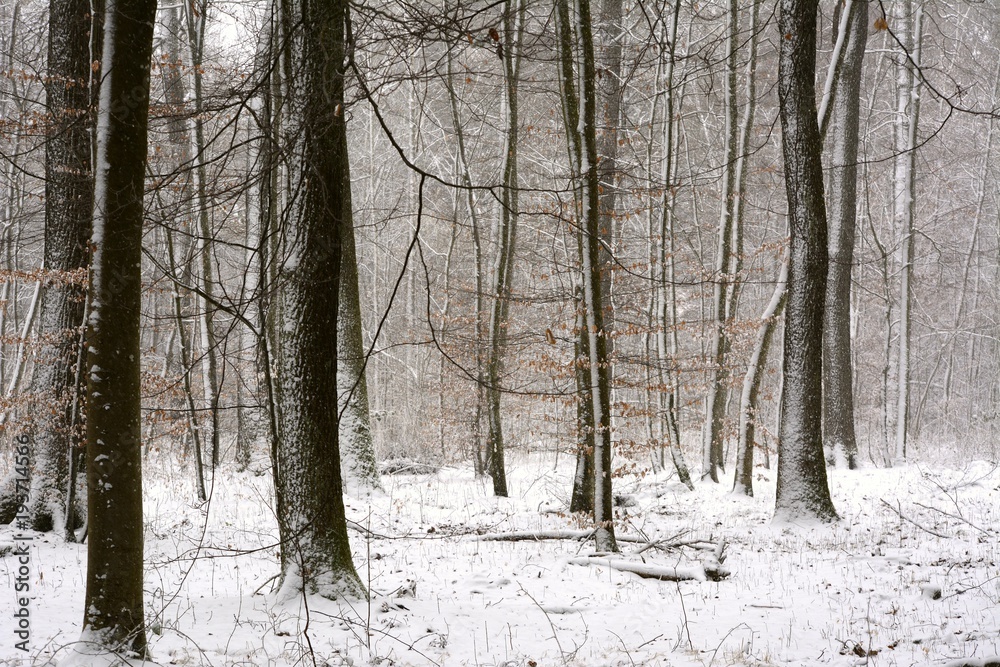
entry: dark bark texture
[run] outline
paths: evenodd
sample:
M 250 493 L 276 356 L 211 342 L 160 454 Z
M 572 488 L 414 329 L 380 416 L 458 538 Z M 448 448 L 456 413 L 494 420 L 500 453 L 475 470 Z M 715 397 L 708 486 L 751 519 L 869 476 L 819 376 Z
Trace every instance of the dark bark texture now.
M 105 17 L 104 67 L 98 122 L 98 151 L 95 171 L 94 250 L 90 316 L 87 335 L 87 402 L 88 563 L 84 621 L 84 638 L 114 650 L 123 650 L 143 657 L 146 653 L 143 599 L 143 542 L 140 410 L 140 327 L 143 202 L 152 43 L 156 0 L 110 0 Z
M 87 0 L 56 0 L 50 4 L 49 21 L 48 70 L 46 96 L 50 123 L 47 134 L 45 167 L 46 175 L 45 241 L 44 266 L 50 278 L 41 295 L 39 337 L 50 342 L 36 358 L 31 394 L 37 402 L 34 419 L 32 487 L 29 515 L 32 528 L 39 531 L 60 530 L 69 538 L 76 523 L 73 504 L 69 502 L 69 459 L 82 448 L 81 346 L 86 296 L 85 273 L 89 258 L 88 246 L 93 208 L 93 187 L 91 161 L 93 123 L 90 108 L 91 5 Z
M 784 340 L 784 391 L 782 396 L 778 471 L 775 518 L 781 520 L 836 520 L 837 515 L 829 495 L 822 439 L 822 356 L 824 303 L 828 262 L 826 218 L 821 157 L 822 148 L 816 112 L 815 91 L 816 32 L 817 4 L 814 0 L 781 0 L 779 11 L 779 99 L 786 188 L 791 236 L 790 260 Z
M 325 2 L 304 1 L 292 3 L 292 15 L 285 18 L 301 30 L 290 46 L 294 78 L 289 80 L 290 123 L 301 123 L 301 141 L 294 149 L 296 177 L 301 183 L 298 199 L 293 202 L 286 235 L 287 255 L 279 285 L 278 360 L 279 439 L 276 454 L 275 480 L 281 549 L 282 587 L 289 595 L 302 591 L 331 597 L 363 595 L 364 589 L 353 566 L 345 516 L 340 468 L 337 378 L 337 332 L 343 228 L 350 203 L 350 184 L 344 104 L 347 4 L 344 0 Z

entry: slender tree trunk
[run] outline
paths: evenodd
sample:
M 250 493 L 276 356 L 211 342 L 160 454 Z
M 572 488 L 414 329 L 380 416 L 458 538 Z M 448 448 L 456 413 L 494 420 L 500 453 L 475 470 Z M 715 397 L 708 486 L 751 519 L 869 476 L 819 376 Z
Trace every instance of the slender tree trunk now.
M 743 381 L 740 403 L 740 415 L 733 492 L 753 497 L 753 470 L 759 388 L 764 375 L 769 351 L 775 330 L 785 304 L 789 259 L 787 251 L 782 262 L 778 280 L 771 298 L 762 315 L 749 365 Z
M 676 65 L 677 28 L 681 4 L 679 0 L 675 0 L 660 44 L 666 53 L 666 71 L 664 77 L 664 118 L 662 167 L 661 178 L 664 190 L 661 205 L 660 227 L 658 231 L 658 249 L 655 259 L 661 270 L 655 291 L 658 306 L 657 347 L 659 358 L 658 366 L 660 411 L 663 416 L 662 430 L 669 446 L 672 460 L 681 482 L 693 490 L 693 482 L 682 451 L 677 423 L 677 404 L 679 400 L 679 385 L 676 368 L 664 368 L 667 363 L 675 364 L 679 349 L 677 332 L 678 322 L 676 306 L 677 300 L 675 273 L 675 240 L 674 215 L 676 200 L 674 169 L 677 149 L 674 137 L 675 111 L 674 73 Z
M 618 163 L 619 127 L 621 121 L 624 89 L 622 77 L 622 50 L 626 34 L 622 22 L 622 0 L 603 0 L 597 26 L 597 66 L 601 73 L 598 79 L 598 170 L 601 187 L 599 197 L 600 258 L 602 282 L 601 286 L 604 322 L 606 332 L 612 388 L 614 394 L 614 335 L 616 319 L 613 297 L 614 275 L 614 258 L 612 253 L 615 245 L 616 224 L 616 212 L 620 174 Z M 608 419 L 613 424 L 613 415 Z
M 150 67 L 156 6 L 154 0 L 108 0 L 104 28 L 103 74 L 100 97 L 92 245 L 94 249 L 87 342 L 88 394 L 87 447 L 88 526 L 88 561 L 82 647 L 96 646 L 145 657 L 147 652 L 144 624 L 140 382 L 141 259 L 144 177 L 146 166 Z
M 894 207 L 897 224 L 900 229 L 900 282 L 899 323 L 897 354 L 897 386 L 896 427 L 894 464 L 906 461 L 909 417 L 909 398 L 912 288 L 911 282 L 914 242 L 913 232 L 916 215 L 916 149 L 920 107 L 920 90 L 917 70 L 920 60 L 923 9 L 921 0 L 907 0 L 903 9 L 902 24 L 903 43 L 910 52 L 911 58 L 906 58 L 898 71 L 896 140 L 895 185 Z
M 371 429 L 367 379 L 358 276 L 358 263 L 349 186 L 345 195 L 345 211 L 341 220 L 344 226 L 341 232 L 342 252 L 341 256 L 340 311 L 338 319 L 338 369 L 341 452 L 341 472 L 345 487 L 354 492 L 367 493 L 381 488 Z
M 852 2 L 845 36 L 837 36 L 838 41 L 843 39 L 844 61 L 835 84 L 832 115 L 835 128 L 832 140 L 832 167 L 830 171 L 829 199 L 830 205 L 829 269 L 825 302 L 824 345 L 824 434 L 828 463 L 833 464 L 842 459 L 851 470 L 858 467 L 858 449 L 854 425 L 853 379 L 850 322 L 851 281 L 855 240 L 857 199 L 857 170 L 859 131 L 861 77 L 867 37 L 868 2 Z
M 166 228 L 165 232 L 168 266 L 173 282 L 171 296 L 172 311 L 179 347 L 178 357 L 181 368 L 183 391 L 187 408 L 189 432 L 192 438 L 196 492 L 199 502 L 207 501 L 207 493 L 205 483 L 202 430 L 200 426 L 200 418 L 195 401 L 191 382 L 192 368 L 192 352 L 183 317 L 183 300 L 179 285 L 182 281 L 181 272 L 177 258 L 172 230 Z
M 485 474 L 487 465 L 482 430 L 482 419 L 485 407 L 485 391 L 486 385 L 484 343 L 486 335 L 486 317 L 484 285 L 483 253 L 481 234 L 481 226 L 466 149 L 464 127 L 458 108 L 458 98 L 454 88 L 453 59 L 450 51 L 447 63 L 447 77 L 453 124 L 458 146 L 457 157 L 461 174 L 461 181 L 465 187 L 465 203 L 471 226 L 475 267 L 475 331 L 473 343 L 477 383 L 475 389 L 475 406 L 473 411 L 472 428 L 473 445 L 472 449 L 474 468 L 477 476 Z
M 490 317 L 488 334 L 486 406 L 488 430 L 487 440 L 489 471 L 493 481 L 494 495 L 508 496 L 504 456 L 505 447 L 502 424 L 501 407 L 503 369 L 509 323 L 509 311 L 513 279 L 516 236 L 519 215 L 518 154 L 519 127 L 518 112 L 518 86 L 525 5 L 523 0 L 507 0 L 505 4 L 503 34 L 503 49 L 497 48 L 503 60 L 507 115 L 506 147 L 499 217 L 496 238 L 497 248 L 493 273 L 494 283 L 494 298 Z
M 786 187 L 791 238 L 784 346 L 784 389 L 782 400 L 775 519 L 832 521 L 838 518 L 829 495 L 822 441 L 822 374 L 823 309 L 828 265 L 826 212 L 823 197 L 822 148 L 815 106 L 816 15 L 818 7 L 814 0 L 782 0 L 779 10 L 779 98 Z
M 206 407 L 206 417 L 201 420 L 204 433 L 202 440 L 210 446 L 211 466 L 213 470 L 218 466 L 220 454 L 218 350 L 214 322 L 214 288 L 215 284 L 213 254 L 213 234 L 208 193 L 205 134 L 203 116 L 203 77 L 204 43 L 208 9 L 207 0 L 194 0 L 186 9 L 188 41 L 193 84 L 192 88 L 194 107 L 192 139 L 194 143 L 194 191 L 198 224 L 198 250 L 200 262 L 200 291 L 198 302 L 204 403 Z
M 610 395 L 611 378 L 607 347 L 608 333 L 604 327 L 601 288 L 602 281 L 600 259 L 600 210 L 596 115 L 597 99 L 597 78 L 595 64 L 590 0 L 578 0 L 579 41 L 582 58 L 583 140 L 583 160 L 580 173 L 583 177 L 582 198 L 585 224 L 581 228 L 583 253 L 581 257 L 585 320 L 589 346 L 590 394 L 594 435 L 594 518 L 596 547 L 598 551 L 618 551 L 615 536 L 612 505 Z
M 722 208 L 718 231 L 718 241 L 713 282 L 711 348 L 709 363 L 709 387 L 706 395 L 702 477 L 718 483 L 720 479 L 719 472 L 724 469 L 724 429 L 726 398 L 729 383 L 726 359 L 730 344 L 729 339 L 726 306 L 734 275 L 731 271 L 734 257 L 732 243 L 735 226 L 738 142 L 737 67 L 736 57 L 738 48 L 738 4 L 736 0 L 730 0 L 728 12 L 727 49 L 727 71 L 725 89 L 726 121 L 724 135 L 724 150 L 725 158 L 722 187 Z

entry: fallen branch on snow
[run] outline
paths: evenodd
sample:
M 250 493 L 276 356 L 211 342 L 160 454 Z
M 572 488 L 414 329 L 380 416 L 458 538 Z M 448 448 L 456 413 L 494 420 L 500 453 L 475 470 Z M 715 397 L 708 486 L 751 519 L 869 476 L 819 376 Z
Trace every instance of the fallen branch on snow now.
M 481 541 L 532 541 L 555 540 L 569 540 L 584 541 L 593 537 L 594 530 L 540 530 L 538 531 L 515 531 L 503 533 L 489 533 L 478 536 Z M 661 549 L 666 550 L 687 547 L 707 551 L 717 551 L 719 546 L 714 542 L 703 540 L 675 541 L 684 533 L 662 540 L 651 540 L 645 537 L 630 535 L 616 535 L 616 542 L 643 545 L 635 554 L 640 554 L 650 549 Z
M 619 571 L 632 573 L 644 578 L 656 579 L 663 581 L 720 581 L 730 575 L 729 569 L 717 562 L 674 567 L 660 566 L 618 559 L 598 558 L 574 558 L 567 562 L 577 565 L 598 565 Z
M 906 516 L 898 509 L 883 499 L 880 499 L 883 504 L 899 516 L 903 520 L 908 522 L 928 533 L 937 537 L 945 539 L 949 539 L 949 536 L 943 534 L 927 528 L 914 520 Z

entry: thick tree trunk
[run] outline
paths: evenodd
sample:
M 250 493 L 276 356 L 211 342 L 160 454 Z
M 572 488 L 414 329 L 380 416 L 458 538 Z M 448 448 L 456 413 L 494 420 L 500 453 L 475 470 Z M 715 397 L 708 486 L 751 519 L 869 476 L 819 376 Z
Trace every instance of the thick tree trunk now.
M 282 267 L 279 297 L 278 354 L 279 435 L 275 457 L 275 482 L 281 550 L 281 596 L 312 592 L 329 598 L 364 595 L 364 589 L 353 566 L 347 531 L 340 468 L 337 379 L 337 335 L 338 320 L 343 234 L 350 212 L 350 180 L 344 102 L 344 73 L 347 39 L 348 4 L 343 0 L 324 3 L 293 2 L 287 24 L 301 30 L 290 46 L 290 68 L 295 76 L 287 81 L 293 113 L 288 120 L 302 124 L 301 143 L 293 148 L 295 175 L 300 183 L 287 230 L 286 259 Z
M 828 464 L 843 460 L 851 470 L 858 466 L 858 449 L 854 425 L 853 382 L 850 319 L 851 280 L 856 228 L 857 169 L 860 105 L 860 84 L 867 36 L 868 2 L 853 2 L 843 45 L 844 60 L 835 85 L 832 114 L 835 129 L 832 138 L 832 167 L 830 171 L 829 198 L 830 206 L 829 269 L 825 302 L 824 345 L 824 434 Z
M 92 246 L 94 251 L 87 339 L 87 391 L 89 407 L 87 425 L 88 561 L 82 645 L 146 656 L 143 596 L 143 541 L 140 409 L 140 357 L 141 259 L 144 179 L 146 164 L 150 65 L 156 5 L 154 0 L 109 0 L 107 4 L 99 114 Z
M 822 365 L 823 311 L 828 263 L 826 215 L 824 201 L 820 138 L 815 103 L 816 17 L 818 6 L 813 0 L 781 0 L 779 11 L 779 99 L 791 243 L 784 341 L 784 390 L 782 398 L 775 519 L 832 521 L 838 518 L 829 495 L 822 441 Z
M 39 337 L 53 342 L 36 359 L 31 393 L 39 402 L 32 441 L 34 454 L 29 511 L 31 525 L 36 531 L 60 530 L 72 541 L 75 507 L 69 502 L 70 488 L 69 461 L 84 447 L 80 411 L 82 335 L 86 296 L 86 271 L 93 210 L 93 189 L 91 161 L 93 123 L 90 114 L 91 4 L 86 0 L 55 0 L 50 4 L 49 19 L 48 69 L 46 96 L 51 126 L 46 147 L 44 268 L 52 276 L 42 292 L 39 316 Z

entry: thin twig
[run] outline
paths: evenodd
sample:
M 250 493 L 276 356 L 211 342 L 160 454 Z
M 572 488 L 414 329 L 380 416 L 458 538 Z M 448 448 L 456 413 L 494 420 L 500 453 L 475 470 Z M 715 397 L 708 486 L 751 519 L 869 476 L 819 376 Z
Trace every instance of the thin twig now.
M 949 536 L 940 533 L 923 526 L 914 520 L 904 515 L 901 510 L 894 507 L 883 499 L 879 499 L 883 504 L 895 513 L 902 519 L 914 525 L 924 531 L 930 534 L 943 539 L 949 539 Z

